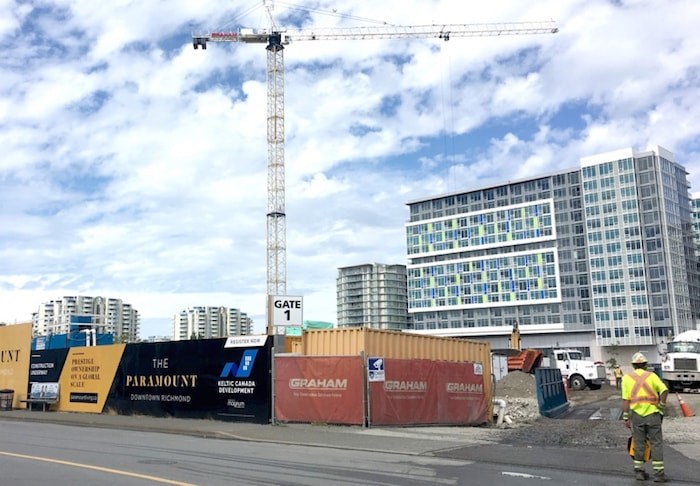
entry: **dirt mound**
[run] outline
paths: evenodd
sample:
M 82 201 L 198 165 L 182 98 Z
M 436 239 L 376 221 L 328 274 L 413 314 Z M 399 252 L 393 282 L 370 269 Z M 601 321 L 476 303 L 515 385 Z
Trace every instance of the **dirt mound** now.
M 534 375 L 518 371 L 510 372 L 495 384 L 495 391 L 494 395 L 497 397 L 510 398 L 526 398 L 537 399 Z

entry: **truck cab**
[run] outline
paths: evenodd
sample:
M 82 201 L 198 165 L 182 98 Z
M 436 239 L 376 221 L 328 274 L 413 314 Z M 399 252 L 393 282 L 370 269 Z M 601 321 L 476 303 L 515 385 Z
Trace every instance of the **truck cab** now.
M 600 389 L 606 378 L 606 373 L 605 366 L 601 363 L 585 359 L 581 351 L 573 349 L 554 349 L 550 358 L 550 366 L 558 368 L 561 372 L 563 378 L 567 379 L 568 386 L 574 390 L 582 390 L 587 387 L 593 390 Z
M 668 343 L 666 351 L 662 356 L 661 370 L 663 379 L 671 391 L 681 391 L 686 388 L 696 389 L 700 389 L 700 331 L 696 330 L 691 330 L 682 333 Z

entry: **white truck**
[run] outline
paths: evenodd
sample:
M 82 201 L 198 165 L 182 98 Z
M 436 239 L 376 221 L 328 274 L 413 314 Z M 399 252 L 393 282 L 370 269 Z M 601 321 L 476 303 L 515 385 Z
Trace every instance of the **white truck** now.
M 582 390 L 587 387 L 593 390 L 600 389 L 602 385 L 606 380 L 606 370 L 603 362 L 596 362 L 585 359 L 581 351 L 573 349 L 554 349 L 549 360 L 549 366 L 557 368 L 561 371 L 562 377 L 568 378 L 568 387 L 574 390 Z
M 681 391 L 686 388 L 700 389 L 700 330 L 691 330 L 680 333 L 667 344 L 666 352 L 662 354 L 662 360 L 661 364 L 662 378 L 667 385 L 670 391 Z

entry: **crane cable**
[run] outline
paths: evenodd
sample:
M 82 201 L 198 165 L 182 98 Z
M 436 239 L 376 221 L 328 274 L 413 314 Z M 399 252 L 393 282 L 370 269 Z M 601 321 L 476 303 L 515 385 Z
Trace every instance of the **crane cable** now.
M 451 61 L 448 54 L 447 65 L 448 72 L 447 101 L 446 99 L 444 83 L 441 83 L 441 94 L 443 109 L 443 149 L 445 161 L 449 163 L 450 159 L 454 162 L 455 155 L 454 138 L 454 102 L 452 84 L 452 78 Z M 315 13 L 322 15 L 337 17 L 343 19 L 355 20 L 382 25 L 397 25 L 389 22 L 347 14 L 338 13 L 337 10 L 329 11 L 278 0 L 276 3 L 292 10 Z M 258 0 L 257 0 L 248 7 L 244 9 L 236 16 L 216 29 L 218 31 L 223 31 L 228 26 L 240 19 L 250 14 L 264 5 Z M 447 178 L 448 185 L 456 186 L 456 171 L 448 169 Z M 441 48 L 441 53 L 445 54 L 447 50 Z M 269 10 L 265 14 L 271 14 Z M 449 106 L 449 115 L 447 108 Z
M 252 4 L 243 10 L 234 17 L 229 20 L 223 24 L 217 27 L 214 31 L 224 31 L 227 27 L 235 22 L 240 19 L 248 15 L 253 12 L 257 9 L 261 8 L 261 3 L 257 0 Z
M 276 4 L 281 5 L 290 9 L 305 12 L 316 13 L 321 15 L 332 16 L 345 19 L 355 20 L 382 25 L 395 25 L 395 24 L 380 20 L 346 14 L 338 13 L 337 10 L 329 11 L 282 1 L 277 1 Z M 216 28 L 215 31 L 223 31 L 240 19 L 245 17 L 252 13 L 258 9 L 262 9 L 263 5 L 259 0 L 255 0 L 251 5 L 245 8 L 232 18 Z M 264 15 L 268 18 L 269 9 Z
M 445 176 L 448 192 L 456 191 L 456 171 L 450 163 L 454 164 L 456 160 L 454 137 L 455 137 L 454 108 L 454 102 L 452 76 L 452 67 L 451 58 L 447 46 L 442 46 L 440 50 L 441 56 L 443 63 L 443 73 L 445 69 L 445 62 L 447 65 L 447 82 L 441 81 L 441 94 L 443 126 L 443 147 L 444 161 L 449 165 Z
M 389 22 L 352 15 L 340 13 L 337 10 L 329 11 L 282 1 L 277 1 L 276 3 L 284 6 L 290 9 L 316 13 L 322 15 L 332 16 L 345 19 L 356 20 L 383 25 L 396 25 Z

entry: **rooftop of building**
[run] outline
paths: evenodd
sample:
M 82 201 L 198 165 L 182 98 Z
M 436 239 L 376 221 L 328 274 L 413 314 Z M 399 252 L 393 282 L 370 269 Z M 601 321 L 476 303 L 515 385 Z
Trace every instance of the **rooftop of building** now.
M 507 185 L 516 184 L 549 177 L 580 171 L 581 166 L 589 165 L 622 158 L 635 157 L 647 155 L 655 153 L 671 161 L 675 162 L 675 157 L 672 152 L 659 145 L 651 145 L 644 151 L 627 148 L 611 151 L 580 158 L 580 165 L 566 169 L 561 169 L 527 177 L 499 182 L 478 185 L 462 190 L 430 196 L 408 201 L 405 205 L 410 205 L 469 193 L 472 192 L 493 189 Z M 696 195 L 700 198 L 700 192 Z

